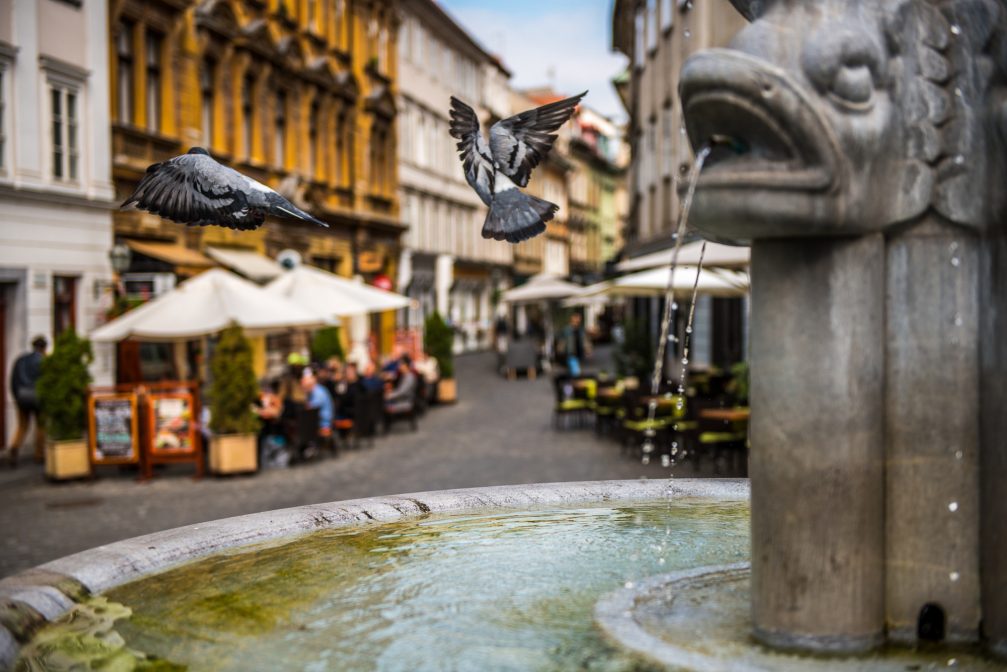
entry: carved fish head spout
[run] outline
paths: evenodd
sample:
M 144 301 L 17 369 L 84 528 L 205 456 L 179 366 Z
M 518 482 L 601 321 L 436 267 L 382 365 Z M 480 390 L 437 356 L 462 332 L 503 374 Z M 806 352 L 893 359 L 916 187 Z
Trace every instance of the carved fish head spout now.
M 682 69 L 680 92 L 687 129 L 694 148 L 710 142 L 714 147 L 699 181 L 690 222 L 710 238 L 741 243 L 762 238 L 857 235 L 893 229 L 931 211 L 951 222 L 980 231 L 1005 219 L 1007 196 L 1007 5 L 1000 0 L 731 0 L 751 23 L 734 38 L 729 49 L 711 49 L 692 56 Z

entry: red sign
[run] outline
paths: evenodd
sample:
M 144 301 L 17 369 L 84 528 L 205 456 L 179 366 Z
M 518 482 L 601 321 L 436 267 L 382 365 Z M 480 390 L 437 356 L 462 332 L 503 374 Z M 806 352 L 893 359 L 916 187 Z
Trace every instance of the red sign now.
M 374 279 L 372 284 L 376 287 L 383 290 L 390 291 L 393 289 L 393 282 L 389 276 L 382 274 L 378 274 Z

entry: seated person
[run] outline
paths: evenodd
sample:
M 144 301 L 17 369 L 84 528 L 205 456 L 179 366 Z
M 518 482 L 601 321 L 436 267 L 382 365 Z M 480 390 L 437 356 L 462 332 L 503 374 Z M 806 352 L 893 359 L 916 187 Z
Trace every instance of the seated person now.
M 309 368 L 304 369 L 301 381 L 301 385 L 306 395 L 306 408 L 319 410 L 319 436 L 330 436 L 334 410 L 333 400 L 327 389 L 319 383 L 313 371 Z
M 415 401 L 417 382 L 416 374 L 412 371 L 411 362 L 407 356 L 403 356 L 399 361 L 398 372 L 398 381 L 393 389 L 387 392 L 385 396 L 385 411 L 390 414 L 399 414 L 411 412 Z
M 339 420 L 355 420 L 356 405 L 362 403 L 366 390 L 363 383 L 358 374 L 356 364 L 348 363 L 344 370 L 344 377 L 343 392 L 336 397 L 336 413 L 337 425 Z
M 394 345 L 391 353 L 381 369 L 381 377 L 385 380 L 395 380 L 398 376 L 399 363 L 405 355 L 404 349 L 399 345 Z
M 362 382 L 367 391 L 373 391 L 383 389 L 384 385 L 384 381 L 377 374 L 376 367 L 372 361 L 368 361 L 363 368 L 363 373 Z
M 260 433 L 264 435 L 269 434 L 280 433 L 280 419 L 283 409 L 283 404 L 279 394 L 280 386 L 279 381 L 263 381 L 260 387 L 260 394 L 253 407 L 253 412 L 262 420 L 263 424 Z

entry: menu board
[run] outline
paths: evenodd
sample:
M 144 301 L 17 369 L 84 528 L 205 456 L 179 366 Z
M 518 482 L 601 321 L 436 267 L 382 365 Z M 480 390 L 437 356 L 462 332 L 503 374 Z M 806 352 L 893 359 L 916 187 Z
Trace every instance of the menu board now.
M 136 463 L 139 458 L 137 404 L 137 395 L 130 393 L 96 394 L 89 397 L 89 445 L 91 462 L 97 464 L 121 464 Z
M 155 455 L 180 455 L 192 453 L 196 450 L 195 424 L 192 416 L 194 406 L 192 393 L 153 393 L 149 395 L 149 432 L 151 453 Z

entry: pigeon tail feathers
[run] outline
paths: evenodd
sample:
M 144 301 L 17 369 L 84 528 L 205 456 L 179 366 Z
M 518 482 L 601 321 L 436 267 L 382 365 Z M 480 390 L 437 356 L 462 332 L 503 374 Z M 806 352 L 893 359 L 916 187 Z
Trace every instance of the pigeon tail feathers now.
M 524 193 L 514 187 L 497 193 L 494 197 L 487 214 L 482 231 L 482 238 L 507 241 L 515 244 L 532 238 L 546 231 L 546 223 L 552 219 L 559 208 L 555 204 Z

